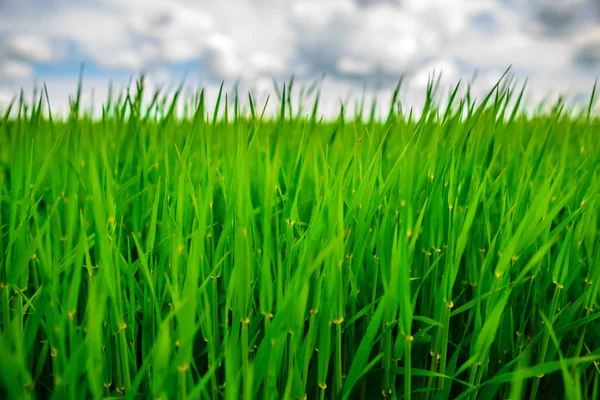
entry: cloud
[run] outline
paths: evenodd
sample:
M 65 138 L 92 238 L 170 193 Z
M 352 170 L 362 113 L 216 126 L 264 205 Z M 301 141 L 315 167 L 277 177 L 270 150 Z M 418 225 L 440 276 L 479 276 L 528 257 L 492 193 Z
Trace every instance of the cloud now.
M 572 41 L 574 45 L 574 50 L 572 56 L 572 60 L 575 66 L 590 70 L 592 72 L 597 71 L 597 68 L 600 67 L 600 26 L 592 26 L 585 29 L 580 30 L 577 35 L 572 38 Z
M 535 20 L 540 23 L 544 33 L 548 35 L 563 35 L 570 32 L 574 27 L 575 21 L 576 23 L 578 11 L 576 7 L 573 7 L 573 2 L 558 3 L 558 2 L 547 2 L 542 3 L 535 13 Z
M 36 62 L 48 62 L 58 57 L 58 55 L 49 40 L 39 35 L 18 34 L 7 39 L 5 45 L 8 53 L 15 57 Z
M 24 79 L 31 78 L 34 74 L 34 69 L 28 64 L 23 62 L 12 60 L 6 60 L 0 63 L 0 79 Z
M 600 67 L 600 43 L 594 43 L 583 46 L 575 53 L 574 58 L 575 63 L 583 67 L 588 68 L 596 68 Z
M 0 112 L 4 110 L 10 103 L 13 99 L 15 94 L 9 89 L 7 88 L 0 88 Z
M 345 74 L 352 75 L 365 75 L 373 72 L 375 68 L 375 64 L 367 60 L 362 60 L 356 59 L 348 56 L 344 56 L 339 59 L 336 65 L 337 70 Z
M 377 78 L 387 82 L 395 81 L 400 74 L 410 74 L 433 58 L 446 57 L 442 54 L 444 47 L 470 31 L 470 19 L 472 15 L 493 9 L 493 3 L 488 1 L 468 2 L 424 0 L 420 1 L 410 0 L 401 2 L 383 1 L 369 3 L 344 0 L 330 0 L 328 1 L 304 1 L 295 3 L 293 8 L 295 28 L 299 32 L 297 41 L 299 58 L 305 62 L 313 73 L 324 71 L 334 76 L 354 79 L 359 78 Z

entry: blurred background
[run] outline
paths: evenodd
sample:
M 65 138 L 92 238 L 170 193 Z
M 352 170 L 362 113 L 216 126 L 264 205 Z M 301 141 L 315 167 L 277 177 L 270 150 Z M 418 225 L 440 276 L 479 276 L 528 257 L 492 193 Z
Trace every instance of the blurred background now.
M 23 88 L 26 97 L 31 96 L 34 86 L 47 85 L 53 110 L 62 111 L 68 103 L 68 95 L 74 93 L 81 63 L 85 63 L 83 99 L 86 104 L 104 102 L 111 79 L 117 89 L 126 87 L 130 78 L 144 72 L 151 88 L 161 87 L 172 91 L 186 74 L 188 88 L 205 87 L 213 100 L 222 80 L 229 91 L 238 82 L 240 90 L 250 90 L 263 101 L 273 90 L 273 79 L 282 82 L 294 75 L 297 83 L 309 84 L 323 75 L 321 109 L 324 114 L 338 112 L 341 98 L 352 101 L 364 92 L 367 98 L 375 96 L 389 98 L 400 76 L 406 77 L 400 97 L 405 104 L 420 104 L 430 73 L 442 71 L 442 87 L 448 88 L 460 79 L 471 83 L 475 91 L 488 90 L 511 64 L 514 77 L 521 83 L 528 79 L 528 98 L 531 103 L 563 92 L 572 102 L 587 102 L 600 69 L 600 0 L 296 0 L 221 0 L 210 1 L 158 0 L 0 0 L 0 110 Z

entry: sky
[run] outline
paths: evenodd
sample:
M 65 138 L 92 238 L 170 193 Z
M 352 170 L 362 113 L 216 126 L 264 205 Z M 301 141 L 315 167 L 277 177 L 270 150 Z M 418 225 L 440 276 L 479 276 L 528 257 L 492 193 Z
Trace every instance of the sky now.
M 240 90 L 250 90 L 261 100 L 273 91 L 273 81 L 284 82 L 294 75 L 296 83 L 308 85 L 323 76 L 321 108 L 325 113 L 339 109 L 340 101 L 356 99 L 364 93 L 367 98 L 388 98 L 401 75 L 405 78 L 401 95 L 403 104 L 416 106 L 423 98 L 428 79 L 434 71 L 442 74 L 442 88 L 448 89 L 461 79 L 482 92 L 490 88 L 508 67 L 519 83 L 527 80 L 527 97 L 533 104 L 546 96 L 562 94 L 574 101 L 587 101 L 600 68 L 600 0 L 217 0 L 213 1 L 161 0 L 0 0 L 0 111 L 23 89 L 26 96 L 45 82 L 53 108 L 64 109 L 75 90 L 80 66 L 84 63 L 84 99 L 87 104 L 102 102 L 106 98 L 109 80 L 118 88 L 126 87 L 130 79 L 144 73 L 151 88 L 174 88 L 185 77 L 189 88 L 205 87 L 209 98 L 214 98 L 221 81 L 229 91 L 237 83 Z

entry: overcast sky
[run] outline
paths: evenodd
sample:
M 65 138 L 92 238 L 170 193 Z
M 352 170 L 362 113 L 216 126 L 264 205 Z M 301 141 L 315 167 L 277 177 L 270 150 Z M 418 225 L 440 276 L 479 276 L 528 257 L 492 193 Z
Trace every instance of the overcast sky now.
M 109 79 L 123 85 L 140 71 L 147 72 L 150 85 L 175 84 L 187 73 L 187 83 L 207 87 L 212 94 L 223 79 L 229 88 L 239 78 L 243 87 L 265 93 L 272 89 L 272 78 L 283 80 L 294 74 L 299 82 L 309 82 L 325 72 L 324 107 L 334 108 L 337 100 L 351 94 L 360 94 L 365 84 L 370 95 L 388 94 L 401 75 L 407 76 L 402 99 L 407 103 L 419 102 L 429 75 L 434 70 L 443 72 L 443 82 L 449 85 L 461 78 L 470 79 L 478 69 L 477 83 L 482 87 L 490 86 L 510 64 L 518 80 L 528 79 L 528 90 L 534 100 L 548 94 L 562 92 L 574 99 L 583 99 L 589 96 L 594 81 L 600 70 L 600 0 L 395 0 L 217 0 L 213 1 L 151 0 L 0 0 L 0 109 L 23 87 L 29 94 L 35 82 L 46 82 L 54 106 L 64 105 L 75 88 L 80 64 L 85 62 L 85 91 L 88 102 L 92 87 L 99 102 L 106 95 Z

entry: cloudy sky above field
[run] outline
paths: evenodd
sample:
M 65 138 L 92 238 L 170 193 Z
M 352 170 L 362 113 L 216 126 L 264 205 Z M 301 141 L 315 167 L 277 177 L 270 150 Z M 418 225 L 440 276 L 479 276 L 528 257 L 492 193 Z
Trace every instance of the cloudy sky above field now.
M 295 74 L 297 81 L 308 83 L 325 73 L 323 88 L 326 107 L 335 107 L 336 102 L 350 94 L 360 94 L 366 85 L 369 94 L 388 92 L 402 74 L 407 78 L 402 95 L 406 102 L 418 101 L 432 70 L 443 71 L 443 81 L 449 85 L 461 78 L 468 80 L 478 71 L 476 84 L 488 88 L 510 64 L 518 80 L 528 79 L 529 93 L 535 98 L 562 91 L 575 100 L 588 97 L 600 66 L 600 0 L 297 0 L 228 0 L 202 1 L 168 0 L 0 0 L 0 109 L 23 87 L 28 94 L 35 84 L 46 82 L 53 105 L 65 104 L 75 89 L 80 63 L 85 62 L 85 94 L 89 97 L 93 87 L 98 102 L 106 95 L 109 80 L 124 86 L 130 77 L 142 71 L 147 74 L 150 85 L 176 85 L 186 73 L 189 85 L 203 86 L 214 92 L 223 79 L 230 88 L 238 78 L 242 87 L 265 93 L 272 89 L 272 78 L 284 80 Z

